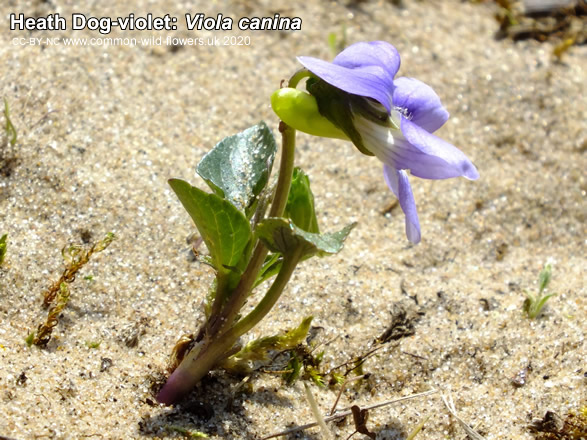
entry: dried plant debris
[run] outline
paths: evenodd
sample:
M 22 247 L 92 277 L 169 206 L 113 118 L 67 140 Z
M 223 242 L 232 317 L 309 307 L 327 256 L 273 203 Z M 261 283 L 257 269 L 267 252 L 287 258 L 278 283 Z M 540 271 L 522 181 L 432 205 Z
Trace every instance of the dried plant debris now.
M 511 379 L 511 383 L 514 387 L 519 388 L 525 386 L 527 382 L 528 376 L 528 374 L 532 371 L 532 367 L 530 363 L 527 366 L 523 368 Z
M 428 396 L 437 392 L 435 389 L 431 389 L 431 390 L 424 392 L 402 397 L 395 399 L 382 402 L 367 406 L 361 408 L 357 407 L 359 411 L 359 423 L 363 420 L 366 422 L 366 418 L 361 419 L 360 414 L 361 411 L 366 411 L 374 410 L 379 408 L 417 398 Z M 301 426 L 297 426 L 286 430 L 263 437 L 259 440 L 266 440 L 283 436 L 285 436 L 308 429 L 319 425 L 317 422 L 312 422 Z M 350 408 L 345 408 L 334 414 L 323 418 L 325 423 L 341 419 L 353 414 L 353 410 Z
M 344 382 L 344 378 L 352 374 L 352 376 L 363 376 L 365 372 L 363 366 L 368 359 L 376 355 L 379 350 L 383 348 L 385 344 L 411 336 L 415 334 L 415 324 L 421 317 L 424 314 L 413 307 L 405 307 L 401 305 L 395 305 L 391 312 L 391 319 L 390 323 L 384 332 L 377 338 L 360 354 L 332 368 L 322 376 L 327 375 L 331 376 L 330 384 L 339 384 Z M 339 371 L 344 368 L 344 372 Z
M 446 397 L 446 396 L 441 394 L 441 398 L 445 406 L 448 411 L 458 422 L 468 435 L 468 437 L 474 440 L 485 440 L 484 437 L 479 434 L 472 428 L 461 418 L 458 415 L 451 396 Z
M 305 394 L 309 404 L 312 414 L 314 417 L 318 426 L 320 426 L 321 433 L 324 440 L 333 440 L 333 436 L 331 432 L 327 426 L 323 416 L 320 411 L 316 401 L 308 385 L 304 383 Z
M 108 370 L 113 365 L 113 361 L 111 358 L 103 357 L 101 358 L 100 367 L 100 372 L 104 372 Z
M 587 28 L 585 24 L 587 13 L 587 3 L 583 0 L 495 0 L 499 8 L 496 17 L 500 27 L 496 35 L 497 38 L 510 38 L 515 41 L 526 39 L 534 39 L 540 41 L 555 39 L 560 40 L 568 46 L 584 44 L 587 39 Z
M 46 346 L 50 340 L 53 328 L 58 324 L 58 318 L 69 300 L 70 296 L 70 292 L 67 285 L 64 281 L 60 286 L 60 290 L 58 294 L 54 306 L 50 308 L 46 322 L 40 325 L 39 326 L 37 332 L 32 339 L 32 344 L 39 346 Z
M 570 412 L 564 419 L 552 411 L 547 411 L 544 418 L 535 420 L 527 427 L 533 434 L 536 439 L 541 440 L 583 440 L 587 438 L 587 406 L 583 406 L 578 412 Z
M 413 440 L 420 432 L 429 419 L 433 416 L 429 414 L 429 416 L 423 419 L 410 433 L 406 438 L 406 440 Z
M 171 354 L 167 370 L 170 375 L 179 365 L 184 358 L 186 354 L 190 352 L 194 347 L 196 343 L 195 338 L 193 334 L 184 334 L 179 338 L 174 347 Z
M 411 336 L 415 334 L 415 323 L 421 318 L 421 313 L 403 307 L 397 304 L 391 312 L 391 322 L 387 328 L 376 340 L 377 343 L 381 344 Z
M 369 431 L 367 424 L 368 419 L 369 415 L 368 410 L 362 409 L 357 405 L 353 405 L 351 408 L 355 430 L 348 438 L 352 437 L 356 433 L 360 433 L 365 435 L 371 439 L 375 440 L 377 436 L 374 432 Z
M 146 328 L 149 323 L 149 319 L 146 317 L 142 317 L 136 321 L 126 325 L 121 329 L 119 336 L 120 341 L 126 346 L 130 348 L 134 348 L 138 346 L 139 341 L 142 336 L 146 334 Z
M 73 245 L 67 246 L 62 249 L 62 254 L 66 263 L 66 267 L 58 281 L 52 284 L 48 290 L 44 292 L 44 306 L 51 306 L 49 310 L 46 322 L 38 326 L 36 334 L 32 333 L 25 339 L 29 346 L 33 344 L 42 347 L 46 346 L 50 340 L 53 328 L 57 325 L 59 316 L 69 301 L 70 295 L 69 284 L 73 282 L 77 273 L 89 260 L 92 254 L 106 249 L 115 238 L 114 234 L 108 233 L 104 239 L 87 248 L 80 245 Z
M 89 260 L 93 254 L 105 250 L 112 242 L 115 238 L 114 233 L 107 233 L 104 239 L 95 243 L 87 249 L 81 245 L 71 245 L 67 246 L 62 249 L 62 255 L 66 263 L 66 267 L 58 281 L 52 284 L 48 290 L 44 292 L 44 305 L 47 306 L 52 303 L 60 289 L 61 283 L 72 283 L 75 279 L 77 273 Z

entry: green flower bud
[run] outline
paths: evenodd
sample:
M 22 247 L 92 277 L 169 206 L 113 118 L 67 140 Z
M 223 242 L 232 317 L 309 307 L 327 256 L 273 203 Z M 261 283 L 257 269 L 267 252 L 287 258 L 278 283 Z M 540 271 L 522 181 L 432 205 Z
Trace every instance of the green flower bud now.
M 274 111 L 279 117 L 284 122 L 297 130 L 316 136 L 341 139 L 344 140 L 350 140 L 348 136 L 325 117 L 320 114 L 316 99 L 311 95 L 298 89 L 290 88 L 281 88 L 274 92 L 271 97 L 271 104 Z

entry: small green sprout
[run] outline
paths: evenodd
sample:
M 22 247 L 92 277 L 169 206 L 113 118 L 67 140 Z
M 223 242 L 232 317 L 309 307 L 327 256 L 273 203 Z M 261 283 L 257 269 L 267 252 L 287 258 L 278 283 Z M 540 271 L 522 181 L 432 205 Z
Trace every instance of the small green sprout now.
M 100 346 L 102 341 L 86 341 L 86 346 L 90 349 L 96 349 Z
M 431 415 L 422 420 L 410 433 L 406 439 L 407 440 L 413 440 L 422 429 L 427 421 L 431 418 Z
M 25 343 L 26 343 L 28 347 L 31 347 L 33 345 L 35 334 L 36 333 L 32 332 L 25 338 Z
M 342 24 L 341 28 L 340 39 L 338 39 L 337 33 L 333 32 L 329 33 L 328 38 L 328 45 L 333 55 L 334 56 L 344 49 L 345 49 L 348 44 L 347 35 L 347 29 L 345 24 Z
M 287 384 L 290 385 L 299 379 L 301 372 L 303 366 L 302 361 L 293 349 L 290 353 L 290 359 L 285 369 L 284 378 Z
M 6 123 L 5 124 L 5 129 L 6 135 L 12 147 L 16 144 L 17 140 L 17 133 L 15 128 L 10 118 L 10 112 L 8 102 L 4 97 L 4 115 Z
M 345 381 L 345 379 L 343 375 L 335 372 L 332 372 L 331 375 L 331 385 L 336 385 L 334 384 L 340 385 L 344 383 Z
M 552 268 L 551 264 L 547 263 L 539 275 L 539 291 L 537 295 L 534 295 L 526 291 L 526 299 L 523 306 L 524 311 L 530 319 L 534 319 L 538 317 L 547 301 L 553 296 L 557 294 L 553 293 L 543 295 L 543 293 L 550 283 L 552 274 Z
M 90 274 L 91 275 L 88 275 L 84 276 L 84 280 L 89 281 L 87 282 L 92 282 L 94 280 L 94 276 Z
M 199 431 L 191 430 L 186 429 L 178 426 L 170 425 L 165 425 L 164 428 L 169 431 L 174 432 L 176 432 L 184 435 L 189 438 L 208 438 L 210 437 L 206 434 Z
M 3 262 L 6 254 L 7 245 L 6 241 L 7 237 L 7 234 L 5 234 L 1 237 L 0 238 L 0 266 Z

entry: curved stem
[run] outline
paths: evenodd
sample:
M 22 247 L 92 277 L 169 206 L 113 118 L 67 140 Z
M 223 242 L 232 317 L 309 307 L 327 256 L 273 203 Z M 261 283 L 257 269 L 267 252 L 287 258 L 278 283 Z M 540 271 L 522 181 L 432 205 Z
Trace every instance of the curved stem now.
M 247 266 L 237 286 L 226 303 L 218 296 L 224 293 L 224 286 L 217 286 L 216 298 L 212 306 L 212 312 L 207 323 L 201 329 L 197 339 L 200 343 L 188 353 L 161 390 L 157 397 L 159 402 L 170 404 L 179 400 L 186 394 L 228 353 L 240 336 L 257 324 L 273 307 L 283 291 L 301 257 L 301 249 L 297 249 L 291 254 L 284 257 L 283 265 L 272 286 L 252 312 L 231 327 L 253 287 L 269 250 L 262 243 L 258 241 Z M 295 129 L 280 121 L 279 129 L 282 135 L 282 147 L 280 167 L 277 185 L 269 213 L 269 217 L 282 217 L 287 203 L 294 169 L 295 145 Z M 287 84 L 295 88 L 301 79 L 312 74 L 303 68 L 294 74 Z M 228 331 L 221 331 L 228 326 Z
M 214 343 L 207 343 L 201 342 L 199 346 L 194 347 L 186 356 L 174 371 L 158 394 L 157 399 L 160 403 L 171 404 L 181 400 L 215 365 L 222 356 L 233 346 L 237 339 L 226 335 L 221 338 L 214 341 Z
M 292 254 L 285 257 L 282 267 L 272 285 L 257 307 L 230 329 L 213 339 L 203 341 L 188 353 L 177 368 L 171 375 L 157 396 L 157 400 L 162 403 L 171 404 L 178 401 L 190 391 L 219 361 L 223 359 L 241 335 L 245 333 L 258 323 L 271 309 L 281 295 L 302 255 L 302 248 L 298 247 Z
M 282 135 L 282 155 L 279 172 L 279 176 L 274 196 L 269 213 L 269 217 L 279 217 L 283 216 L 288 199 L 294 167 L 295 145 L 296 130 L 283 122 L 280 122 L 279 129 Z
M 303 78 L 312 76 L 312 73 L 308 70 L 304 68 L 303 68 L 294 73 L 294 75 L 289 79 L 288 83 L 288 87 L 292 88 L 296 88 L 298 84 Z
M 262 320 L 269 312 L 273 307 L 281 295 L 302 255 L 302 247 L 300 246 L 293 251 L 290 255 L 284 256 L 283 264 L 275 280 L 263 298 L 249 314 L 237 322 L 231 330 L 238 336 L 245 334 Z
M 224 326 L 229 325 L 231 326 L 251 291 L 268 252 L 265 246 L 259 241 L 254 250 L 248 265 L 239 282 L 222 311 L 217 317 L 211 317 L 215 321 L 210 323 L 208 334 L 212 337 L 220 332 Z M 296 130 L 282 122 L 280 122 L 279 129 L 282 135 L 282 152 L 278 180 L 270 210 L 269 217 L 280 217 L 282 216 L 286 206 L 293 174 L 295 153 L 295 140 Z

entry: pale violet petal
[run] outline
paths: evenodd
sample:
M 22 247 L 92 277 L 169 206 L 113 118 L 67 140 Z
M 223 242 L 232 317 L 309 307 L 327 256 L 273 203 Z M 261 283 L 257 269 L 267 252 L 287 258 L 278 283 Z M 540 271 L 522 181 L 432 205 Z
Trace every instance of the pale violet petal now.
M 398 179 L 397 170 L 391 166 L 383 163 L 383 169 L 384 179 L 387 185 L 396 197 L 399 199 L 399 186 Z
M 443 179 L 462 176 L 475 181 L 479 176 L 477 169 L 467 157 L 457 148 L 451 144 L 421 128 L 413 122 L 402 117 L 401 122 L 401 133 L 406 142 L 401 141 L 401 136 L 396 136 L 397 142 L 395 149 L 401 157 L 399 169 L 410 169 L 412 175 L 428 179 Z
M 392 96 L 394 88 L 394 77 L 400 67 L 400 58 L 396 49 L 388 43 L 380 41 L 364 42 L 353 44 L 341 52 L 332 63 L 310 57 L 297 57 L 301 64 L 317 76 L 328 83 L 348 93 L 373 99 L 381 104 L 390 112 L 392 108 Z
M 336 56 L 333 63 L 344 67 L 353 69 L 368 66 L 379 66 L 384 69 L 386 76 L 391 83 L 400 67 L 400 57 L 396 48 L 387 42 L 381 41 L 374 41 L 372 42 L 362 42 L 356 43 L 348 47 Z
M 403 169 L 410 170 L 412 175 L 422 178 L 431 179 L 443 179 L 463 176 L 472 180 L 478 179 L 479 175 L 475 167 L 463 153 L 451 144 L 419 127 L 401 116 L 401 130 L 380 125 L 357 115 L 354 119 L 355 127 L 361 135 L 364 147 L 378 157 L 381 161 L 401 170 Z
M 348 93 L 370 98 L 374 99 L 383 105 L 390 112 L 392 99 L 393 84 L 388 81 L 385 70 L 379 66 L 366 66 L 352 69 L 324 61 L 316 58 L 300 56 L 298 59 L 302 65 L 318 77 L 331 85 L 340 89 Z
M 415 244 L 419 243 L 421 239 L 421 234 L 419 220 L 415 201 L 408 178 L 407 173 L 402 170 L 398 170 L 384 163 L 384 177 L 387 184 L 398 199 L 405 216 L 405 229 L 408 240 Z
M 405 109 L 411 121 L 431 133 L 439 129 L 449 119 L 449 114 L 442 104 L 438 96 L 431 87 L 420 81 L 412 78 L 401 77 L 394 80 L 393 105 L 397 108 Z

